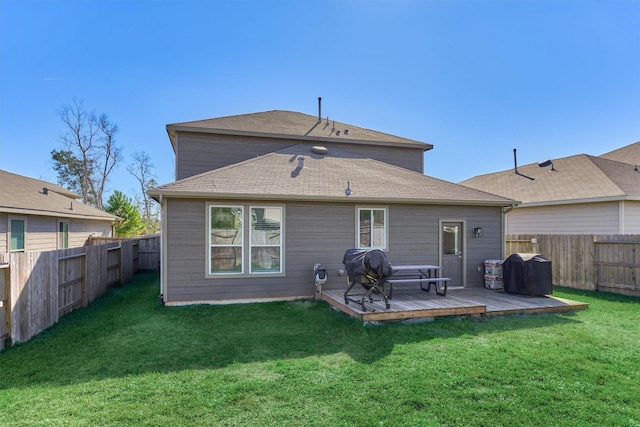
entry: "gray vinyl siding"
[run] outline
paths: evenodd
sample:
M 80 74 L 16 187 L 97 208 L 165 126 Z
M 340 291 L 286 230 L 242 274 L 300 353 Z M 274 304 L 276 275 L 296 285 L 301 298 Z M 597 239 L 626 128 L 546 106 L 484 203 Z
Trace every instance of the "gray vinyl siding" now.
M 464 239 L 466 278 L 465 287 L 482 287 L 484 283 L 483 274 L 478 272 L 478 267 L 484 265 L 484 261 L 488 259 L 497 259 L 501 257 L 502 232 L 501 227 L 501 207 L 477 207 L 430 205 L 420 206 L 392 205 L 389 214 L 390 225 L 388 257 L 392 264 L 439 264 L 440 238 L 440 220 L 451 221 L 461 221 L 466 225 Z M 473 227 L 480 227 L 484 230 L 481 238 L 474 238 L 473 233 Z
M 178 302 L 222 302 L 226 300 L 246 300 L 277 299 L 310 297 L 314 294 L 313 269 L 315 263 L 324 264 L 328 272 L 328 279 L 324 289 L 346 289 L 346 276 L 338 276 L 337 271 L 344 268 L 342 260 L 345 251 L 356 246 L 356 205 L 348 203 L 332 203 L 283 202 L 285 212 L 284 227 L 285 236 L 284 249 L 285 266 L 284 277 L 207 277 L 206 219 L 206 207 L 209 203 L 259 206 L 259 202 L 234 202 L 219 200 L 166 199 L 166 228 L 165 245 L 167 268 L 164 299 L 167 303 Z M 483 265 L 484 260 L 499 258 L 501 250 L 501 208 L 388 205 L 389 237 L 389 259 L 395 264 L 437 263 L 439 251 L 439 219 L 455 219 L 467 222 L 467 286 L 483 286 L 482 274 L 477 272 L 477 267 Z M 471 237 L 472 226 L 482 226 L 484 237 L 477 239 Z
M 285 205 L 284 223 L 285 277 L 277 275 L 270 277 L 206 277 L 207 262 L 206 233 L 206 206 L 210 201 L 201 200 L 169 199 L 167 203 L 167 234 L 165 242 L 168 262 L 165 301 L 212 301 L 246 299 L 304 297 L 313 295 L 313 267 L 316 262 L 323 263 L 335 273 L 331 276 L 336 279 L 335 271 L 342 266 L 342 255 L 335 252 L 335 247 L 352 247 L 355 217 L 351 205 L 336 206 L 330 212 L 322 205 L 289 203 Z M 214 201 L 220 204 L 238 204 L 238 201 Z M 259 202 L 251 202 L 251 206 L 260 206 Z M 319 210 L 324 215 L 317 215 Z
M 176 180 L 178 180 L 233 164 L 299 144 L 302 141 L 282 139 L 197 134 L 192 133 L 179 133 L 177 137 L 176 162 Z M 319 143 L 329 149 L 335 148 L 350 152 L 365 157 L 377 160 L 418 172 L 423 174 L 423 150 L 419 148 L 393 147 L 363 144 L 325 142 Z

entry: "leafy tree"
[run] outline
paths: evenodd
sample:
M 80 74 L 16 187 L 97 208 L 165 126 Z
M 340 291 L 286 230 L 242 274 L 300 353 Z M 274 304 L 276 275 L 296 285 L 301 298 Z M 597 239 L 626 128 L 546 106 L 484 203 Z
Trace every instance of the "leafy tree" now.
M 84 203 L 103 209 L 103 194 L 110 175 L 121 158 L 121 148 L 116 145 L 115 136 L 118 131 L 118 126 L 109 120 L 105 114 L 97 116 L 94 111 L 87 112 L 82 101 L 74 99 L 73 104 L 63 106 L 59 111 L 59 116 L 67 131 L 60 137 L 65 149 L 52 151 L 53 167 L 58 173 L 58 183 L 63 186 L 82 195 Z
M 122 218 L 122 221 L 116 224 L 115 229 L 116 237 L 136 237 L 142 234 L 145 229 L 145 225 L 141 218 L 137 209 L 130 199 L 121 192 L 116 190 L 110 196 L 105 207 L 105 211 Z
M 89 204 L 94 205 L 91 201 L 91 196 L 87 188 L 84 188 L 83 171 L 82 161 L 76 157 L 71 151 L 65 150 L 53 150 L 51 153 L 54 163 L 53 168 L 58 174 L 58 183 L 68 189 L 80 195 L 87 194 L 87 200 Z

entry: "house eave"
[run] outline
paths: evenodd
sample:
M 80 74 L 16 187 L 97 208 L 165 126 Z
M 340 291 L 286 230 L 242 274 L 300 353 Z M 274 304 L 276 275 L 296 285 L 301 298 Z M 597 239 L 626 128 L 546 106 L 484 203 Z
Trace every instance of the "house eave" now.
M 236 200 L 289 201 L 325 202 L 340 203 L 359 203 L 433 205 L 488 206 L 505 207 L 509 207 L 519 204 L 514 200 L 467 200 L 445 199 L 409 198 L 400 198 L 357 196 L 328 196 L 306 195 L 265 194 L 243 193 L 210 193 L 188 192 L 156 192 L 148 194 L 156 200 L 161 196 L 165 198 L 213 199 Z
M 625 201 L 640 201 L 640 197 L 634 196 L 620 195 L 612 196 L 592 198 L 573 199 L 557 200 L 550 201 L 530 202 L 524 202 L 518 206 L 521 208 L 565 205 L 592 203 L 614 202 Z
M 62 218 L 84 219 L 89 220 L 102 221 L 114 223 L 122 219 L 118 217 L 112 217 L 114 218 L 82 214 L 68 213 L 57 211 L 18 208 L 6 207 L 0 207 L 0 212 L 17 215 L 32 215 Z
M 383 141 L 378 141 L 333 137 L 304 136 L 296 135 L 255 132 L 221 129 L 196 128 L 196 127 L 173 125 L 167 125 L 166 128 L 175 154 L 176 150 L 176 141 L 177 133 L 180 132 L 227 135 L 263 138 L 273 138 L 299 141 L 324 143 L 328 142 L 337 143 L 345 143 L 366 145 L 387 146 L 413 148 L 415 149 L 420 148 L 423 152 L 433 149 L 433 145 L 417 141 L 413 142 Z

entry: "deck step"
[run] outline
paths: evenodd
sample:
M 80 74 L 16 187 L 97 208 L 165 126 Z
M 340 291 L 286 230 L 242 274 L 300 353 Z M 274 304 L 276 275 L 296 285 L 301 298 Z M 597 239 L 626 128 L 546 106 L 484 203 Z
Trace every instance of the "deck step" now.
M 336 309 L 364 322 L 435 318 L 441 316 L 500 316 L 514 314 L 557 313 L 576 310 L 587 309 L 589 304 L 549 296 L 541 297 L 524 297 L 503 292 L 481 288 L 459 288 L 451 289 L 448 295 L 443 299 L 419 290 L 400 290 L 394 293 L 393 297 L 390 301 L 390 308 L 386 309 L 383 302 L 376 302 L 367 305 L 368 310 L 363 312 L 359 304 L 344 304 L 344 290 L 323 290 L 320 298 Z

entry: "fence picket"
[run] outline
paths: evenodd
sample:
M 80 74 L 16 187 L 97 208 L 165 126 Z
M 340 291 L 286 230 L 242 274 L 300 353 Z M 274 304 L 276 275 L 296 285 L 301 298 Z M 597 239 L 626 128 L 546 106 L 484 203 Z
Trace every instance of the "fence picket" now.
M 506 256 L 515 253 L 538 253 L 552 260 L 553 284 L 587 290 L 598 290 L 640 296 L 640 235 L 508 235 L 506 239 Z
M 145 253 L 152 248 L 160 249 L 159 243 L 149 240 L 159 240 L 159 236 L 153 236 L 142 239 L 110 239 L 106 241 L 90 241 L 86 247 L 40 252 L 0 253 L 0 317 L 0 350 L 3 349 L 5 339 L 10 337 L 12 343 L 24 342 L 56 323 L 60 317 L 76 308 L 85 306 L 106 292 L 110 285 L 126 283 L 133 277 L 141 263 L 138 247 L 140 241 L 144 240 Z M 160 254 L 144 255 L 152 260 L 160 260 Z M 144 264 L 145 270 L 151 270 L 151 264 Z M 160 265 L 155 265 L 156 271 Z

